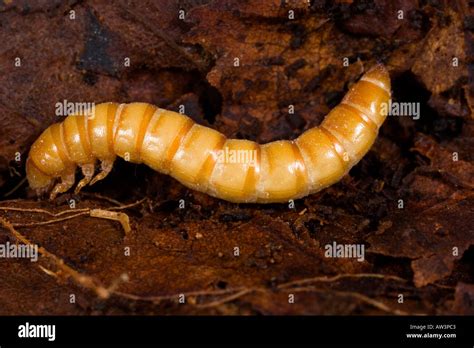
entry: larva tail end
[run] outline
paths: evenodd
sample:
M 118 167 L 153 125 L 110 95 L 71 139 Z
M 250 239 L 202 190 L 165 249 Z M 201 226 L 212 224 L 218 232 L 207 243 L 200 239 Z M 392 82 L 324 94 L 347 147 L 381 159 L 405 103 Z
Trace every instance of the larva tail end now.
M 31 188 L 37 192 L 41 192 L 49 189 L 54 182 L 54 178 L 51 177 L 45 174 L 38 169 L 31 160 L 29 157 L 26 162 L 26 171 L 27 179 Z

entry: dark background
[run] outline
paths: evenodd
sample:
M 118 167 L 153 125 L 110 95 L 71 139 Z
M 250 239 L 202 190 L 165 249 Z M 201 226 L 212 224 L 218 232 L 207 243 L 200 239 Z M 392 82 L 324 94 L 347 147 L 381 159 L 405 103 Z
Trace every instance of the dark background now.
M 473 138 L 474 130 L 473 5 L 463 1 L 256 1 L 6 1 L 0 4 L 0 181 L 1 207 L 19 207 L 30 211 L 0 210 L 1 217 L 17 225 L 14 230 L 51 253 L 36 265 L 27 260 L 0 259 L 0 314 L 368 314 L 474 314 L 474 171 Z M 421 118 L 388 117 L 372 150 L 338 183 L 321 192 L 296 202 L 293 210 L 286 204 L 250 205 L 228 203 L 185 188 L 177 182 L 146 167 L 117 161 L 109 178 L 77 195 L 67 193 L 52 202 L 36 199 L 24 184 L 24 165 L 30 145 L 49 124 L 60 121 L 55 115 L 56 102 L 120 102 L 145 101 L 174 111 L 183 103 L 187 114 L 197 122 L 234 137 L 265 142 L 278 139 L 290 139 L 319 124 L 327 112 L 339 102 L 349 86 L 376 62 L 384 62 L 390 71 L 394 101 L 421 103 Z M 53 218 L 32 208 L 58 212 L 69 210 L 68 200 L 75 199 L 77 208 L 108 208 L 146 198 L 139 204 L 123 210 L 131 218 L 133 234 L 126 236 L 118 223 L 82 215 L 56 223 L 38 224 Z M 334 242 L 365 244 L 366 260 L 324 258 L 324 245 Z M 116 284 L 122 273 L 127 273 L 130 280 L 109 290 L 107 300 L 97 298 L 101 288 Z M 1 228 L 0 242 L 15 241 L 13 229 Z M 178 304 L 178 295 L 186 294 L 187 305 Z M 295 105 L 295 115 L 288 115 L 289 104 Z M 459 58 L 459 67 L 452 67 L 453 56 Z M 295 20 L 288 20 L 288 10 L 294 10 Z M 179 209 L 178 200 L 185 199 L 185 209 Z M 350 67 L 342 66 L 344 56 L 349 59 Z M 70 293 L 76 296 L 76 304 L 69 303 Z M 124 247 L 130 247 L 131 256 L 124 256 Z M 288 303 L 289 294 L 295 294 L 295 303 Z M 179 20 L 179 9 L 185 12 L 185 20 Z M 233 66 L 235 56 L 240 59 L 240 67 Z M 404 19 L 397 19 L 398 10 L 403 10 Z M 398 303 L 398 294 L 404 294 L 404 303 Z M 403 199 L 404 209 L 398 209 L 398 200 Z M 71 268 L 58 267 L 59 259 Z M 234 256 L 234 247 L 240 248 L 240 256 Z M 16 152 L 22 153 L 20 161 L 15 161 Z M 22 67 L 13 65 L 19 56 Z M 453 152 L 457 152 L 459 160 L 453 162 Z M 123 66 L 127 56 L 132 64 Z

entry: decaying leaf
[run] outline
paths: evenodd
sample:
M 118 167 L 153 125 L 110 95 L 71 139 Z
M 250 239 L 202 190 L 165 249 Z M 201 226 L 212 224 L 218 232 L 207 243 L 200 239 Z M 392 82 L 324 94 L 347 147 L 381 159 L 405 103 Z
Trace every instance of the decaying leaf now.
M 367 1 L 186 1 L 90 1 L 77 2 L 13 1 L 0 4 L 0 34 L 4 40 L 0 49 L 0 196 L 0 244 L 26 242 L 41 245 L 43 252 L 37 263 L 22 259 L 0 258 L 0 314 L 146 314 L 391 314 L 472 314 L 474 273 L 472 268 L 474 237 L 474 159 L 472 14 L 467 2 Z M 412 102 L 420 107 L 420 115 L 389 116 L 369 154 L 340 182 L 316 194 L 287 204 L 250 205 L 229 203 L 187 189 L 169 177 L 161 175 L 144 166 L 118 161 L 108 179 L 78 195 L 66 194 L 52 202 L 34 199 L 22 181 L 27 151 L 34 140 L 50 123 L 63 120 L 55 114 L 56 103 L 65 101 L 116 102 L 144 101 L 185 113 L 199 123 L 219 130 L 228 136 L 263 141 L 293 138 L 319 123 L 363 72 L 380 60 L 391 72 L 394 102 Z M 91 209 L 118 211 L 128 216 L 132 232 L 125 234 L 119 222 L 90 216 Z M 327 251 L 334 245 L 347 245 L 364 252 L 358 257 L 340 257 Z

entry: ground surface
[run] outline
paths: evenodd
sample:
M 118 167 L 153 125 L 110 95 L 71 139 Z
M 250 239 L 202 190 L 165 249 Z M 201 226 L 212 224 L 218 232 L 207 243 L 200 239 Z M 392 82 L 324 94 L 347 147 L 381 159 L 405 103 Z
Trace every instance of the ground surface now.
M 36 264 L 26 260 L 0 259 L 0 314 L 407 314 L 474 314 L 474 121 L 473 10 L 466 1 L 381 1 L 374 5 L 369 2 L 289 1 L 115 1 L 113 6 L 107 1 L 4 1 L 0 5 L 0 129 L 0 163 L 1 215 L 0 243 L 24 238 L 43 247 L 44 256 Z M 232 204 L 188 190 L 175 181 L 142 166 L 117 161 L 110 178 L 79 195 L 65 194 L 53 202 L 36 200 L 21 182 L 29 146 L 46 126 L 56 121 L 55 104 L 62 101 L 119 102 L 145 101 L 173 110 L 185 104 L 186 113 L 199 123 L 219 130 L 228 136 L 263 141 L 295 137 L 320 122 L 362 73 L 377 61 L 385 62 L 391 73 L 395 101 L 421 103 L 421 118 L 388 117 L 372 150 L 341 182 L 315 195 L 296 201 L 294 208 L 286 204 L 256 205 Z M 331 243 L 363 244 L 367 250 L 365 260 L 326 258 L 323 247 Z M 90 217 L 88 208 L 117 209 L 131 217 L 132 231 L 127 237 L 118 222 Z M 294 105 L 295 114 L 288 114 L 288 105 Z M 295 19 L 287 18 L 293 9 Z

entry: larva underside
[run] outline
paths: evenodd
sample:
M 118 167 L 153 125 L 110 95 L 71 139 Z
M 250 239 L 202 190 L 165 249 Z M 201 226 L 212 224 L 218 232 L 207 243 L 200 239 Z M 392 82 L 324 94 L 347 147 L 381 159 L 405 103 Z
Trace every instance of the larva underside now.
M 247 140 L 228 139 L 218 131 L 196 124 L 187 116 L 161 109 L 146 103 L 117 104 L 105 103 L 96 106 L 94 117 L 69 116 L 61 123 L 54 124 L 44 131 L 32 146 L 26 164 L 27 177 L 31 187 L 39 192 L 48 191 L 55 182 L 50 198 L 71 188 L 74 184 L 76 167 L 81 167 L 84 177 L 77 185 L 76 192 L 86 185 L 105 178 L 112 168 L 116 155 L 136 163 L 144 163 L 155 170 L 172 176 L 186 186 L 222 199 L 234 202 L 253 202 L 262 203 L 287 201 L 314 193 L 340 180 L 365 154 L 371 147 L 386 116 L 382 109 L 390 100 L 390 78 L 384 66 L 378 65 L 363 76 L 348 92 L 341 103 L 328 114 L 320 126 L 310 129 L 293 141 L 282 140 L 261 145 Z M 250 154 L 244 162 L 223 154 Z M 94 178 L 95 160 L 101 160 L 101 170 Z

